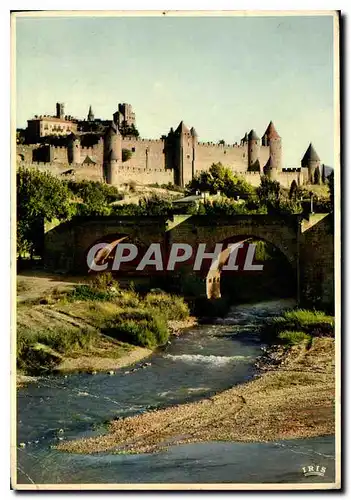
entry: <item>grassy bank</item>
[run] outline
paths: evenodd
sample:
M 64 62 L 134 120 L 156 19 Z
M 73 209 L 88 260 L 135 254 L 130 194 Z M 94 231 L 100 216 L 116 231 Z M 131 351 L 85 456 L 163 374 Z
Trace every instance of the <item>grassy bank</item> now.
M 117 368 L 136 361 L 148 355 L 157 347 L 166 343 L 171 332 L 189 323 L 189 310 L 182 298 L 162 293 L 149 293 L 142 296 L 131 290 L 120 290 L 116 281 L 106 275 L 87 284 L 76 285 L 67 290 L 53 290 L 44 296 L 19 304 L 17 311 L 17 360 L 20 373 L 33 375 L 56 371 L 93 370 Z
M 333 318 L 313 311 L 292 311 L 267 323 L 263 332 L 266 338 L 269 331 L 273 345 L 265 351 L 257 363 L 263 372 L 260 376 L 245 384 L 234 387 L 215 396 L 195 403 L 184 404 L 162 410 L 151 411 L 140 415 L 110 422 L 108 434 L 102 436 L 62 443 L 57 447 L 61 450 L 77 453 L 91 453 L 112 450 L 118 453 L 134 453 L 160 451 L 169 445 L 214 440 L 247 441 L 264 441 L 284 439 L 303 438 L 334 434 L 334 359 Z M 321 335 L 321 328 L 329 333 Z M 296 334 L 302 331 L 306 337 Z M 270 325 L 274 325 L 273 332 Z

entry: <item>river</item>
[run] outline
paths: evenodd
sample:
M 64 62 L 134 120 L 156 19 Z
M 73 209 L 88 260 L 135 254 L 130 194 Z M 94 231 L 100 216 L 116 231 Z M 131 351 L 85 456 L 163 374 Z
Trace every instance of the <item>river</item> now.
M 233 307 L 227 317 L 213 325 L 198 326 L 171 341 L 167 346 L 136 365 L 118 370 L 112 375 L 103 373 L 95 375 L 79 374 L 43 377 L 19 390 L 17 403 L 18 483 L 59 484 L 142 483 L 313 483 L 334 482 L 334 436 L 311 439 L 256 443 L 212 442 L 175 446 L 158 454 L 116 455 L 105 453 L 90 455 L 67 454 L 50 448 L 63 439 L 72 439 L 104 432 L 108 420 L 180 403 L 197 400 L 246 381 L 255 375 L 254 360 L 261 352 L 262 345 L 257 334 L 257 327 L 264 317 L 275 314 L 291 304 L 287 301 L 272 301 Z M 301 467 L 319 465 L 326 468 L 325 477 L 313 476 L 305 477 Z

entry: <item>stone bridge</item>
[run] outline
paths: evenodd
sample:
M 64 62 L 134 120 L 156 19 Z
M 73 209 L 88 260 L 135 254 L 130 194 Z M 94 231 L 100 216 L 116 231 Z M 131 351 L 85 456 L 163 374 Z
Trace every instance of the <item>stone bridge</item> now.
M 169 249 L 173 243 L 186 243 L 194 248 L 201 243 L 206 243 L 206 251 L 217 244 L 240 243 L 250 239 L 266 241 L 278 249 L 286 257 L 286 265 L 290 266 L 296 278 L 296 299 L 303 302 L 316 303 L 329 306 L 334 303 L 334 257 L 333 214 L 314 214 L 305 219 L 299 215 L 280 216 L 262 215 L 240 215 L 229 217 L 196 216 L 148 217 L 111 216 L 107 217 L 77 217 L 46 232 L 44 261 L 48 268 L 72 273 L 88 273 L 87 252 L 97 242 L 111 242 L 123 237 L 139 246 L 147 247 L 152 243 L 160 243 L 163 248 Z M 205 282 L 203 291 L 209 298 L 218 297 L 220 293 L 220 271 L 213 272 L 207 269 L 203 277 Z

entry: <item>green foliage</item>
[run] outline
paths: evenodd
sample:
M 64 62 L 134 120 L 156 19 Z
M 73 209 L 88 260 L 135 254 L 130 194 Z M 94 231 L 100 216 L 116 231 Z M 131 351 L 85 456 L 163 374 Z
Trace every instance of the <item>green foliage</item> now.
M 56 366 L 60 359 L 61 355 L 66 354 L 78 349 L 90 350 L 98 340 L 98 334 L 94 330 L 85 328 L 79 329 L 73 328 L 63 328 L 54 330 L 42 329 L 18 329 L 17 334 L 17 365 L 20 370 L 24 370 L 31 373 L 40 373 L 52 370 Z
M 111 272 L 100 272 L 95 275 L 94 276 L 90 283 L 90 286 L 95 289 L 104 291 L 108 288 L 112 288 L 115 290 L 119 290 L 119 285 L 118 281 L 114 278 Z
M 332 172 L 328 177 L 328 184 L 330 197 L 330 201 L 332 209 L 334 209 L 334 172 Z
M 255 244 L 255 260 L 260 261 L 264 261 L 271 260 L 275 257 L 274 252 L 274 247 L 272 247 L 264 241 L 260 240 L 252 240 L 251 242 Z
M 69 181 L 68 184 L 69 188 L 74 195 L 83 201 L 77 205 L 77 215 L 89 216 L 92 215 L 108 215 L 112 212 L 109 204 L 115 201 L 122 199 L 123 197 L 115 186 L 111 186 L 103 183 L 85 180 L 79 182 Z
M 55 326 L 32 329 L 27 326 L 19 326 L 17 334 L 17 350 L 18 368 L 29 373 L 39 373 L 51 371 L 61 362 L 62 356 L 91 351 L 97 350 L 101 353 L 101 332 L 111 338 L 132 344 L 150 348 L 165 344 L 169 336 L 167 320 L 184 319 L 189 316 L 189 310 L 184 300 L 180 297 L 163 293 L 150 293 L 143 297 L 130 290 L 121 290 L 111 273 L 101 273 L 93 278 L 90 284 L 78 285 L 72 291 L 60 293 L 55 300 L 59 307 L 58 311 L 73 311 L 78 310 L 88 322 L 92 325 L 83 329 L 73 325 L 62 328 Z M 86 302 L 76 306 L 72 302 Z
M 266 176 L 262 176 L 260 185 L 257 189 L 257 194 L 259 198 L 261 205 L 266 207 L 268 214 L 272 214 L 287 215 L 301 213 L 302 209 L 301 204 L 297 199 L 299 195 L 299 190 L 295 181 L 292 182 L 289 194 L 289 198 L 286 197 L 286 192 L 281 187 L 279 181 L 273 181 Z
M 293 309 L 295 310 L 286 311 L 281 317 L 274 319 L 278 323 L 284 323 L 290 327 L 288 328 L 300 329 L 304 329 L 317 326 L 315 325 L 326 325 L 327 329 L 328 327 L 334 328 L 334 317 L 326 314 L 325 312 L 316 310 L 300 309 Z
M 311 336 L 301 331 L 283 331 L 279 333 L 278 337 L 285 345 L 290 346 L 296 345 L 301 343 L 304 342 L 310 342 L 311 340 Z
M 281 190 L 280 183 L 277 181 L 270 180 L 267 176 L 262 176 L 260 185 L 257 189 L 257 194 L 262 204 L 267 204 L 268 202 L 273 203 L 279 199 L 280 194 Z
M 161 314 L 149 309 L 139 309 L 141 310 L 130 309 L 116 315 L 114 319 L 108 322 L 104 331 L 107 335 L 117 338 L 122 341 L 132 344 L 150 348 L 165 344 L 169 337 L 169 333 L 166 318 Z
M 69 301 L 108 301 L 114 299 L 114 294 L 107 290 L 103 290 L 93 287 L 89 285 L 76 285 L 73 290 L 69 291 L 66 295 L 66 299 Z
M 117 205 L 113 206 L 111 213 L 119 215 L 140 216 L 166 216 L 172 214 L 173 210 L 171 200 L 154 193 L 150 196 L 146 196 L 139 200 L 138 204 L 133 203 L 129 204 Z
M 298 193 L 298 186 L 296 180 L 293 180 L 290 187 L 289 195 L 289 199 L 292 200 L 296 201 Z
M 145 306 L 148 308 L 157 310 L 161 314 L 168 320 L 181 320 L 187 318 L 189 315 L 189 309 L 183 298 L 175 295 L 171 295 L 162 293 L 148 293 L 145 298 Z
M 75 212 L 75 207 L 70 200 L 71 196 L 67 185 L 54 176 L 47 172 L 40 172 L 39 170 L 20 167 L 17 171 L 17 252 L 22 257 L 27 251 L 32 255 L 40 255 L 41 251 L 44 226 L 44 222 L 49 222 L 54 219 L 65 220 L 70 218 Z
M 296 201 L 280 199 L 278 203 L 272 206 L 272 207 L 271 211 L 279 213 L 281 215 L 289 215 L 301 213 L 302 210 L 301 203 Z
M 251 185 L 242 178 L 234 174 L 229 168 L 225 167 L 220 163 L 213 164 L 208 171 L 203 171 L 196 175 L 194 179 L 187 185 L 187 189 L 192 191 L 199 190 L 203 192 L 207 191 L 212 194 L 214 194 L 218 191 L 230 198 L 236 198 L 237 196 L 247 198 L 254 195 L 255 191 L 252 185 Z
M 234 215 L 243 214 L 247 213 L 245 203 L 237 202 L 232 199 L 226 198 L 221 198 L 218 200 L 208 201 L 206 200 L 203 205 L 204 209 L 204 214 L 214 216 L 227 215 L 229 216 Z
M 136 128 L 134 124 L 133 124 L 130 126 L 126 125 L 125 120 L 119 128 L 119 130 L 122 136 L 125 137 L 139 137 L 139 132 Z
M 168 215 L 172 213 L 172 203 L 169 199 L 165 198 L 153 193 L 151 196 L 142 198 L 143 199 L 139 200 L 140 215 L 148 215 L 152 216 L 152 215 L 156 216 L 160 215 L 161 216 Z
M 132 155 L 132 151 L 128 149 L 123 148 L 122 151 L 122 162 L 126 162 L 131 159 Z
M 267 320 L 262 332 L 264 337 L 275 338 L 279 338 L 280 333 L 287 331 L 294 331 L 307 333 L 313 337 L 320 336 L 334 336 L 334 317 L 329 315 L 322 311 L 302 309 L 295 309 L 293 310 L 287 311 L 281 316 L 272 318 Z
M 317 185 L 321 183 L 321 176 L 319 166 L 317 166 L 314 173 L 314 184 L 318 184 Z

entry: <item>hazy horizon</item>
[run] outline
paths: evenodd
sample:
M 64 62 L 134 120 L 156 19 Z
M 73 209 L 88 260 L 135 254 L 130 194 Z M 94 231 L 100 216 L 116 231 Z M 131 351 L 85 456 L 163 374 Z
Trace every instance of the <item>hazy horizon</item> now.
M 96 118 L 111 119 L 120 101 L 132 104 L 141 137 L 158 139 L 183 120 L 189 128 L 194 125 L 200 140 L 216 142 L 222 139 L 229 143 L 237 142 L 253 128 L 261 138 L 268 124 L 272 119 L 283 142 L 283 167 L 295 167 L 300 165 L 300 160 L 311 141 L 323 163 L 334 167 L 333 16 L 302 16 L 277 17 L 46 17 L 19 17 L 16 22 L 17 90 L 17 127 L 26 128 L 26 121 L 36 114 L 55 114 L 55 102 L 65 102 L 65 113 L 85 119 L 91 104 Z

